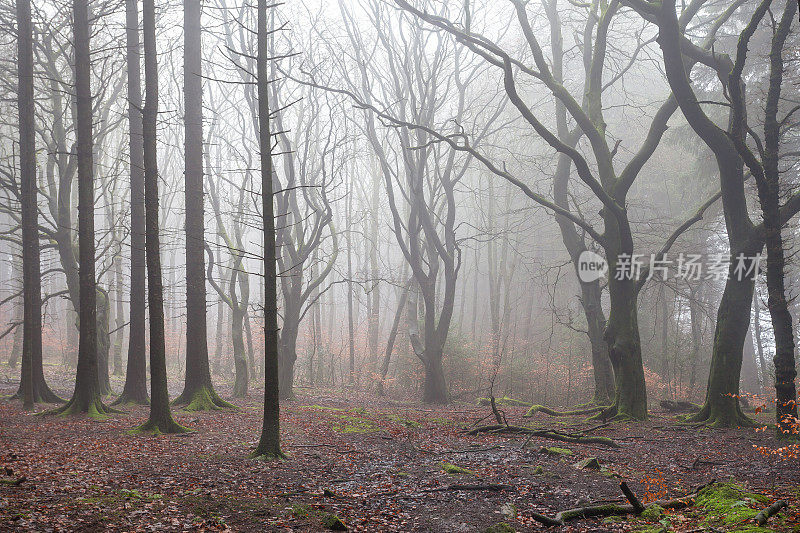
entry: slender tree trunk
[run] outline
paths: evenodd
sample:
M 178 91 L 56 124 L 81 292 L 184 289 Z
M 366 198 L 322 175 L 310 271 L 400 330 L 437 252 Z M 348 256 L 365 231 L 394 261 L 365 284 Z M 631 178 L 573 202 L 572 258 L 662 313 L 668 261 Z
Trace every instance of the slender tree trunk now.
M 351 190 L 348 199 L 349 206 L 346 216 L 348 217 L 346 231 L 347 257 L 347 309 L 348 331 L 349 365 L 348 384 L 353 385 L 355 381 L 355 361 L 354 316 L 353 287 L 352 248 L 351 223 L 350 218 L 352 214 L 352 199 L 353 193 Z
M 754 313 L 754 333 L 756 344 L 760 374 L 760 393 L 764 396 L 766 385 L 766 378 L 768 374 L 768 370 L 765 359 L 761 327 L 760 308 L 760 304 L 757 290 L 754 290 L 754 297 L 753 301 Z
M 144 188 L 144 172 L 141 75 L 141 63 L 138 8 L 138 0 L 126 0 L 126 36 L 128 92 L 129 145 L 131 192 L 131 224 L 130 251 L 131 255 L 130 274 L 130 304 L 129 313 L 130 319 L 125 383 L 122 393 L 114 403 L 120 404 L 130 403 L 144 405 L 148 404 L 145 333 L 145 319 L 146 313 L 145 296 L 146 286 Z
M 146 94 L 143 115 L 145 196 L 145 251 L 148 287 L 148 301 L 150 336 L 151 402 L 148 421 L 136 430 L 143 432 L 178 433 L 188 431 L 173 420 L 169 402 L 166 363 L 166 354 L 163 288 L 159 235 L 159 205 L 157 151 L 158 76 L 155 9 L 154 0 L 143 0 L 143 18 L 145 81 Z
M 184 102 L 185 152 L 186 260 L 186 373 L 184 390 L 174 403 L 182 405 L 188 410 L 206 410 L 235 407 L 220 398 L 214 390 L 211 379 L 207 338 L 206 288 L 204 246 L 203 148 L 202 111 L 201 19 L 202 5 L 200 0 L 184 0 Z
M 383 360 L 380 371 L 380 378 L 377 384 L 377 394 L 382 397 L 385 393 L 384 387 L 388 372 L 390 361 L 402 316 L 408 298 L 409 286 L 411 282 L 407 282 L 406 287 L 402 290 L 401 294 L 394 317 L 392 325 L 387 342 Z
M 264 368 L 265 380 L 263 425 L 258 445 L 253 453 L 253 457 L 276 458 L 283 456 L 280 446 L 279 393 L 278 360 L 279 356 L 278 337 L 276 240 L 274 214 L 273 183 L 272 137 L 270 127 L 270 110 L 268 97 L 269 93 L 267 63 L 268 58 L 267 25 L 267 0 L 257 0 L 257 70 L 259 141 L 261 170 L 263 231 L 264 235 L 264 253 L 265 295 L 264 302 L 265 324 L 265 361 Z
M 117 257 L 114 264 L 115 288 L 115 302 L 116 306 L 115 319 L 115 324 L 116 334 L 113 349 L 113 374 L 120 377 L 124 372 L 122 361 L 122 348 L 124 341 L 124 333 L 125 321 L 123 295 L 124 293 L 123 288 L 122 265 L 121 258 Z

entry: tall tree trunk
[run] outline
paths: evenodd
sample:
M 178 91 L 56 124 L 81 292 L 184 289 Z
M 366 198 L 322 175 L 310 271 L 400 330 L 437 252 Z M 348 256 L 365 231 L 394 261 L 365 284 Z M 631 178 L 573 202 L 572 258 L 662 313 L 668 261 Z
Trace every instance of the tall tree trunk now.
M 18 76 L 18 105 L 19 131 L 22 228 L 23 294 L 23 349 L 21 370 L 20 393 L 24 410 L 33 410 L 35 401 L 33 373 L 34 359 L 38 358 L 41 364 L 42 350 L 41 285 L 36 174 L 34 89 L 31 10 L 29 0 L 16 0 L 18 52 L 17 60 Z
M 143 0 L 143 19 L 145 82 L 146 95 L 143 113 L 145 198 L 145 251 L 147 275 L 150 334 L 151 401 L 148 421 L 136 429 L 142 432 L 178 433 L 188 431 L 173 420 L 169 403 L 166 362 L 165 326 L 163 288 L 159 235 L 159 201 L 157 155 L 158 74 L 156 38 L 156 25 L 154 0 Z
M 76 109 L 76 131 L 78 186 L 79 296 L 79 345 L 75 387 L 73 395 L 68 403 L 53 412 L 59 414 L 87 413 L 94 417 L 102 417 L 112 411 L 101 402 L 98 374 L 97 297 L 95 270 L 94 191 L 92 141 L 93 118 L 92 113 L 90 35 L 88 0 L 73 0 L 73 32 L 75 71 Z
M 15 396 L 21 398 L 25 409 L 33 409 L 35 402 L 64 402 L 51 391 L 44 378 L 42 344 L 42 311 L 38 206 L 38 188 L 36 170 L 33 45 L 33 32 L 30 0 L 16 0 L 18 44 L 18 101 L 20 168 L 20 189 L 22 240 L 23 295 L 22 326 L 18 326 L 15 335 L 10 366 L 14 367 L 16 363 L 15 351 L 21 343 L 22 362 L 20 388 Z
M 265 293 L 264 304 L 265 358 L 264 371 L 265 379 L 263 424 L 259 442 L 252 456 L 263 458 L 278 458 L 283 456 L 280 446 L 278 345 L 277 274 L 276 240 L 274 214 L 273 183 L 272 137 L 270 126 L 270 109 L 268 97 L 269 93 L 267 63 L 268 59 L 267 24 L 267 0 L 257 0 L 257 70 L 259 141 L 261 170 L 263 231 L 264 235 L 264 257 Z
M 211 379 L 207 338 L 206 290 L 204 245 L 205 241 L 204 220 L 202 100 L 201 25 L 202 4 L 200 0 L 184 0 L 184 108 L 185 148 L 186 264 L 186 372 L 184 391 L 174 402 L 183 406 L 188 410 L 206 410 L 235 407 L 220 398 L 214 390 Z
M 129 126 L 131 227 L 130 248 L 131 259 L 130 270 L 130 302 L 129 313 L 130 319 L 125 383 L 122 393 L 114 404 L 130 403 L 144 405 L 148 404 L 145 333 L 145 320 L 146 312 L 145 297 L 146 286 L 144 187 L 144 171 L 141 76 L 141 62 L 139 28 L 138 0 L 126 0 L 126 55 L 128 84 L 127 89 Z

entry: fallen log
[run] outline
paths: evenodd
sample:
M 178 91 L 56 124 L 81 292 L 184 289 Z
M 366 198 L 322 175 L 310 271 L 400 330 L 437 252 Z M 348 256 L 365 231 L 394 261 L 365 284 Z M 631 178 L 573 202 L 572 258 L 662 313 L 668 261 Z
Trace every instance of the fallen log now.
M 778 500 L 758 513 L 754 519 L 756 523 L 760 526 L 764 526 L 770 518 L 780 512 L 784 508 L 788 507 L 788 503 L 784 500 Z
M 532 417 L 537 413 L 541 413 L 556 417 L 575 416 L 594 414 L 609 408 L 606 406 L 599 406 L 583 409 L 562 411 L 558 411 L 541 405 L 532 405 L 523 417 Z
M 467 434 L 473 435 L 481 433 L 515 433 L 531 435 L 525 444 L 533 437 L 545 438 L 562 442 L 581 444 L 598 444 L 613 447 L 620 447 L 618 443 L 609 438 L 605 437 L 570 433 L 564 433 L 557 430 L 538 430 L 526 427 L 500 424 L 480 426 L 467 431 Z

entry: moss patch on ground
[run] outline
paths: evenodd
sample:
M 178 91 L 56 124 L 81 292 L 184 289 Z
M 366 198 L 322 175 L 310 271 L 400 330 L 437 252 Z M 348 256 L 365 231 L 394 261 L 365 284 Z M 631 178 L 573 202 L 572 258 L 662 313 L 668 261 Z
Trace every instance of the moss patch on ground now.
M 441 465 L 442 470 L 448 474 L 454 475 L 461 474 L 471 475 L 475 476 L 476 474 L 472 471 L 447 462 L 442 462 Z
M 696 498 L 695 506 L 701 510 L 704 517 L 703 524 L 710 527 L 718 527 L 733 528 L 738 532 L 767 532 L 772 530 L 758 526 L 753 521 L 754 517 L 769 503 L 769 498 L 764 495 L 748 492 L 740 485 L 734 482 L 716 483 L 701 490 Z

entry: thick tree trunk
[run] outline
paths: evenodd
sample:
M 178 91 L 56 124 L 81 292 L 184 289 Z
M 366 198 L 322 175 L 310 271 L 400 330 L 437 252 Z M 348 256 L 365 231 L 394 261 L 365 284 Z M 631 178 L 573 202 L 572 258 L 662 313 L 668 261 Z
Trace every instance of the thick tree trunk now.
M 634 280 L 616 280 L 612 266 L 610 271 L 609 290 L 611 301 L 609 317 L 604 336 L 609 348 L 609 357 L 614 371 L 616 391 L 614 405 L 602 415 L 640 420 L 647 419 L 647 398 L 641 353 L 641 345 L 638 326 L 637 293 Z
M 712 425 L 724 427 L 734 427 L 752 424 L 741 412 L 738 399 L 743 348 L 749 325 L 754 283 L 752 279 L 737 280 L 732 274 L 727 281 L 718 310 L 711 364 L 705 400 L 702 410 L 689 419 L 693 421 L 706 422 Z
M 434 404 L 445 404 L 449 402 L 449 397 L 444 373 L 443 362 L 443 354 L 441 349 L 428 352 L 426 350 L 426 359 L 424 364 L 425 372 L 423 386 L 423 402 Z
M 265 317 L 265 357 L 264 370 L 265 380 L 263 424 L 259 442 L 252 456 L 266 458 L 278 458 L 283 456 L 280 446 L 279 391 L 279 367 L 277 293 L 277 265 L 273 189 L 272 182 L 274 170 L 271 151 L 272 141 L 270 126 L 270 115 L 267 64 L 268 45 L 267 38 L 267 0 L 257 0 L 257 78 L 258 100 L 259 137 L 261 171 L 263 228 L 264 236 L 264 264 L 265 286 L 264 311 Z
M 122 393 L 114 403 L 119 404 L 129 403 L 147 405 L 149 401 L 147 386 L 145 318 L 146 314 L 145 297 L 146 286 L 144 188 L 144 171 L 141 75 L 141 63 L 138 8 L 138 0 L 126 0 L 126 50 L 128 85 L 127 90 L 128 104 L 131 195 L 130 280 L 129 334 L 125 384 Z
M 214 390 L 211 378 L 207 337 L 206 288 L 204 246 L 203 146 L 202 113 L 201 16 L 202 6 L 200 0 L 184 0 L 184 107 L 185 145 L 186 267 L 186 370 L 185 385 L 182 394 L 175 400 L 176 404 L 185 405 L 187 410 L 205 410 L 234 407 L 229 403 L 221 400 Z
M 150 331 L 151 402 L 148 421 L 136 429 L 142 432 L 179 433 L 187 430 L 173 420 L 170 408 L 167 384 L 165 328 L 162 270 L 161 265 L 159 231 L 159 201 L 157 157 L 158 72 L 156 40 L 156 26 L 154 0 L 143 0 L 143 24 L 146 97 L 143 115 L 145 187 L 145 252 L 148 287 L 148 304 Z
M 601 291 L 599 281 L 589 283 L 581 283 L 581 302 L 587 321 L 587 331 L 590 343 L 595 387 L 593 400 L 598 405 L 610 405 L 615 397 L 615 390 L 614 375 L 609 355 L 608 345 L 604 337 L 606 322 L 601 303 Z

